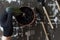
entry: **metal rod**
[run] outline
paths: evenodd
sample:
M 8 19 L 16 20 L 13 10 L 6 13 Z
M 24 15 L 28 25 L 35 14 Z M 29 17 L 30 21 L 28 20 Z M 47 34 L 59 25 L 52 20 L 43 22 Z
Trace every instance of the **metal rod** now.
M 59 11 L 60 11 L 60 7 L 58 2 L 56 1 L 58 0 L 55 1 Z
M 49 40 L 48 34 L 46 30 L 45 26 L 43 22 L 41 22 L 44 32 L 46 36 L 46 40 Z
M 43 9 L 48 20 L 51 28 L 54 29 L 53 25 L 52 24 L 48 14 L 45 7 L 43 5 Z

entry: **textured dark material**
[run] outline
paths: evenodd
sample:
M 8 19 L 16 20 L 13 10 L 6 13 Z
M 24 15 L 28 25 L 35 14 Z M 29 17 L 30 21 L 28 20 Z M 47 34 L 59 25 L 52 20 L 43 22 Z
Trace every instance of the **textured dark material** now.
M 41 2 L 44 7 L 45 4 L 45 0 L 38 0 L 36 1 Z
M 13 32 L 12 20 L 12 14 L 10 13 L 8 13 L 4 12 L 6 13 L 2 14 L 1 18 L 0 22 L 1 20 L 1 26 L 2 26 L 4 30 L 3 35 L 6 36 L 11 36 Z
M 16 16 L 16 20 L 19 21 L 17 22 L 23 25 L 25 25 L 31 23 L 34 19 L 34 14 L 32 10 L 33 9 L 31 9 L 28 7 L 21 7 L 20 9 L 23 13 L 20 15 Z

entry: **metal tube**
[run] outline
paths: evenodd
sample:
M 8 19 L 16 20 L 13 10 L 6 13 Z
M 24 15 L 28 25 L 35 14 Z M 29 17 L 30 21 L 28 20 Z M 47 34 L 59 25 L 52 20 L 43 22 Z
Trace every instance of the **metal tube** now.
M 58 2 L 56 1 L 58 0 L 55 1 L 59 11 L 60 11 L 60 7 Z
M 46 36 L 46 39 L 49 40 L 48 34 L 45 28 L 45 26 L 43 22 L 41 22 L 44 32 Z
M 43 9 L 48 20 L 51 28 L 54 29 L 53 25 L 52 24 L 48 14 L 45 7 L 43 7 Z

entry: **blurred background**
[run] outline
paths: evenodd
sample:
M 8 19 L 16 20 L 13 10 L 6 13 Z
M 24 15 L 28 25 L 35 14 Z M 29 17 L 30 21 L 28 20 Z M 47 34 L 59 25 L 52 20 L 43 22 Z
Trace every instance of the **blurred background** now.
M 45 16 L 43 16 L 41 17 L 44 17 L 44 23 L 46 30 L 48 34 L 49 40 L 60 40 L 60 11 L 58 9 L 56 2 L 55 3 L 56 0 L 45 0 L 45 7 L 48 13 L 48 14 L 53 26 L 54 26 L 54 29 L 52 30 L 47 19 L 46 15 L 45 15 L 42 7 L 43 7 L 41 1 L 43 0 L 0 0 L 0 13 L 1 13 L 5 12 L 3 11 L 6 7 L 11 6 L 22 7 L 26 6 L 34 9 L 35 15 L 36 15 L 36 19 L 34 23 L 31 25 L 23 27 L 21 26 L 22 27 L 18 26 L 18 25 L 14 17 L 13 18 L 13 23 L 12 21 L 14 28 L 13 26 L 14 30 L 13 28 L 14 31 L 12 36 L 12 40 L 47 40 L 46 37 L 46 36 L 42 27 L 41 22 L 40 24 L 41 20 L 40 17 L 41 15 L 38 14 L 40 13 L 36 13 L 36 9 L 34 8 L 38 8 L 40 12 L 41 13 Z M 0 25 L 0 40 L 1 40 L 1 38 L 3 33 L 3 29 Z M 59 2 L 59 7 L 60 5 L 60 0 L 57 0 L 58 4 Z

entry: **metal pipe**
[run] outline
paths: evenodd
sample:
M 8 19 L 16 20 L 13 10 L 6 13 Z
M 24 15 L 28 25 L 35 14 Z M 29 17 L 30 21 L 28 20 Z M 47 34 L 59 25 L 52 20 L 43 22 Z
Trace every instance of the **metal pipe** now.
M 41 22 L 44 32 L 46 36 L 46 40 L 49 40 L 48 34 L 46 30 L 45 26 L 43 22 Z
M 53 25 L 52 24 L 48 14 L 45 7 L 43 5 L 43 9 L 48 20 L 51 28 L 54 29 Z
M 60 11 L 60 7 L 58 2 L 56 1 L 58 0 L 54 1 L 56 2 L 56 6 L 57 6 L 59 11 Z

